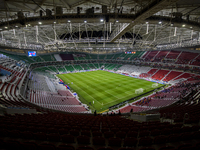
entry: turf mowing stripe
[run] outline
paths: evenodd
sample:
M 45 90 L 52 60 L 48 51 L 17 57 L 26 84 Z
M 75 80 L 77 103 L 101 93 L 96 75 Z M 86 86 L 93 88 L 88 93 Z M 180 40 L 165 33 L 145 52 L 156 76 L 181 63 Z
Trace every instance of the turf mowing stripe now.
M 140 89 L 138 88 L 143 88 L 145 92 L 142 93 L 144 93 L 156 88 L 152 88 L 152 84 L 155 84 L 153 83 L 148 81 L 130 77 L 119 74 L 112 73 L 104 71 L 92 71 L 90 72 L 85 72 L 73 73 L 58 75 L 65 83 L 70 83 L 68 86 L 69 86 L 76 91 L 79 96 L 92 103 L 94 101 L 93 107 L 95 107 L 97 111 L 101 111 L 108 108 L 109 107 L 116 104 L 134 97 L 139 95 L 135 94 L 135 90 Z M 71 83 L 72 81 L 73 83 L 72 85 Z

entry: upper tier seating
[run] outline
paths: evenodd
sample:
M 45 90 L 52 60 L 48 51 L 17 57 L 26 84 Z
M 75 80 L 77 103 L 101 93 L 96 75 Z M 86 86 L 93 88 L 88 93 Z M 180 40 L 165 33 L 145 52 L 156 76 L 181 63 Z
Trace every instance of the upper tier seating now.
M 172 51 L 174 50 L 170 51 L 166 57 L 166 58 L 171 59 L 177 59 L 177 58 L 181 52 L 179 51 Z
M 193 65 L 200 66 L 200 54 L 196 54 L 196 57 L 194 59 L 190 61 L 190 65 Z
M 196 53 L 186 52 L 182 52 L 180 56 L 179 55 L 178 59 L 176 63 L 181 64 L 189 64 L 189 62 L 190 62 L 198 55 Z
M 151 51 L 147 54 L 149 55 L 146 55 L 145 60 L 148 61 L 153 61 L 153 58 L 160 52 L 158 51 Z M 143 58 L 144 58 L 144 57 L 143 56 Z
M 159 51 L 153 61 L 154 62 L 162 62 L 162 61 L 166 56 L 169 52 L 170 51 Z

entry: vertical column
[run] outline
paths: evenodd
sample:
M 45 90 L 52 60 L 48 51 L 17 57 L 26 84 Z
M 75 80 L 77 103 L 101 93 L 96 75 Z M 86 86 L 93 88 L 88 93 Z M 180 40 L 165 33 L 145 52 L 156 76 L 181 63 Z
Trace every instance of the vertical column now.
M 25 35 L 25 31 L 24 34 L 24 38 L 25 46 L 27 46 L 26 36 Z
M 154 42 L 156 39 L 156 26 L 155 24 L 155 28 L 154 37 Z
M 15 30 L 14 28 L 13 31 L 14 37 L 16 37 Z
M 147 23 L 146 34 L 148 34 L 149 27 L 149 23 L 147 21 L 146 25 Z
M 38 30 L 38 26 L 36 24 L 36 42 L 38 42 L 38 37 L 39 33 Z
M 79 25 L 79 40 L 81 40 L 80 27 L 80 22 Z
M 56 24 L 54 24 L 54 29 L 55 41 L 57 41 L 56 28 Z M 71 23 L 70 22 L 70 24 L 71 24 Z
M 174 34 L 175 37 L 177 34 L 177 27 L 175 27 Z

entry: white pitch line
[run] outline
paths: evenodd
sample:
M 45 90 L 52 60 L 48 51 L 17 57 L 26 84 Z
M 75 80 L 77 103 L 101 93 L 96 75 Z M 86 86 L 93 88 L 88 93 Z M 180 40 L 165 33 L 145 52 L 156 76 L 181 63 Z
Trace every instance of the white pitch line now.
M 91 97 L 100 104 L 102 105 L 102 104 L 90 95 L 86 92 L 85 92 L 86 91 L 76 85 L 74 83 L 74 85 L 86 93 L 88 95 Z
M 117 98 L 117 99 L 119 98 L 114 95 L 108 92 L 104 91 L 105 92 Z
M 105 104 L 113 103 L 114 102 L 126 97 L 130 95 L 131 94 L 127 95 L 121 98 L 119 98 L 114 101 L 106 103 Z

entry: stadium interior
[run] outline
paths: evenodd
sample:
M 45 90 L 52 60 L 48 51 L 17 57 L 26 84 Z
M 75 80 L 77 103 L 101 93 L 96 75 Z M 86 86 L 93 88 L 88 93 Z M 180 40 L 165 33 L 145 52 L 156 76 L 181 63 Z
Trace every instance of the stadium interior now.
M 162 150 L 200 150 L 200 87 L 200 0 L 69 0 L 0 0 L 0 107 L 0 150 L 11 150 L 15 149 L 28 150 Z

